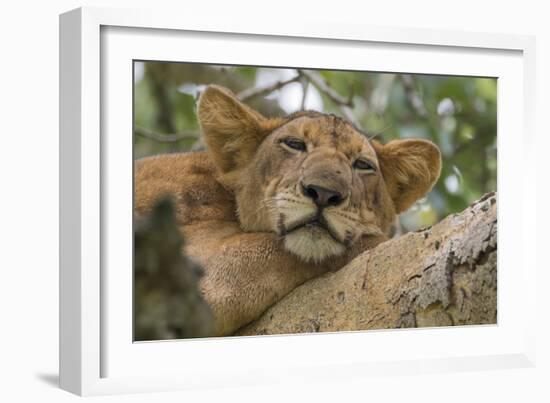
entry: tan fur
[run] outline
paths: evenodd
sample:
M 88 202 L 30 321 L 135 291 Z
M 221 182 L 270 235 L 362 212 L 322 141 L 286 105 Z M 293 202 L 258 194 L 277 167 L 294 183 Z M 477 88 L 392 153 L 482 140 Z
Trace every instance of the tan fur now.
M 381 163 L 381 168 L 388 191 L 392 198 L 397 214 L 405 211 L 417 200 L 422 197 L 430 190 L 439 177 L 441 169 L 441 156 L 438 148 L 428 141 L 417 139 L 406 139 L 402 140 L 395 140 L 383 145 L 376 141 L 371 142 Z
M 210 85 L 201 96 L 198 107 L 198 116 L 208 152 L 173 154 L 139 160 L 135 162 L 135 214 L 145 214 L 159 197 L 170 194 L 176 202 L 178 223 L 187 240 L 186 252 L 202 264 L 206 272 L 200 286 L 217 319 L 217 335 L 227 335 L 256 318 L 271 305 L 304 281 L 330 270 L 337 270 L 362 251 L 384 241 L 397 212 L 403 211 L 429 191 L 438 178 L 441 164 L 438 148 L 426 140 L 404 140 L 391 142 L 386 146 L 370 141 L 349 123 L 337 117 L 313 112 L 304 112 L 284 118 L 268 119 L 240 102 L 226 89 Z M 319 209 L 306 191 L 310 185 L 337 192 L 339 203 Z M 304 142 L 308 150 L 298 151 L 288 146 L 284 140 L 290 138 Z M 368 161 L 376 168 L 375 172 L 358 169 L 354 163 L 359 158 Z M 321 224 L 309 223 L 316 218 Z

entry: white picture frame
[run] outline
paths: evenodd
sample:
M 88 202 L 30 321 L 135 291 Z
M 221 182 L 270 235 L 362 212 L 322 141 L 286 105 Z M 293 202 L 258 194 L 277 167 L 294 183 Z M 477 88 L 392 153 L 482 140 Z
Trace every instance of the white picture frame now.
M 528 207 L 527 192 L 512 192 L 506 184 L 516 181 L 526 189 L 535 189 L 535 176 L 525 176 L 502 163 L 509 159 L 521 160 L 522 171 L 535 172 L 533 121 L 535 80 L 534 39 L 528 36 L 361 26 L 347 24 L 290 20 L 286 23 L 232 19 L 198 18 L 165 11 L 80 8 L 60 16 L 60 386 L 79 395 L 108 394 L 295 381 L 299 379 L 336 380 L 383 373 L 395 375 L 428 372 L 526 367 L 534 365 L 534 318 L 524 313 L 534 312 L 536 268 L 534 242 L 536 210 Z M 343 57 L 323 62 L 323 67 L 364 68 L 368 62 L 369 70 L 494 76 L 499 78 L 498 118 L 499 136 L 499 315 L 498 326 L 304 335 L 234 338 L 143 343 L 132 343 L 127 324 L 130 317 L 127 281 L 131 272 L 131 209 L 128 213 L 128 193 L 131 189 L 131 160 L 131 131 L 126 130 L 131 123 L 131 69 L 126 62 L 133 59 L 188 61 L 191 53 L 195 62 L 273 65 L 273 54 L 253 48 L 285 46 L 287 59 L 294 56 L 297 65 L 313 67 L 320 63 L 321 47 Z M 355 64 L 344 56 L 352 52 L 377 56 L 366 62 L 358 57 Z M 227 52 L 209 53 L 208 46 L 219 46 L 220 41 L 228 43 Z M 402 347 L 412 342 L 419 350 L 411 354 Z M 459 339 L 464 345 L 459 348 L 444 347 Z M 112 244 L 123 245 L 126 252 L 113 252 Z M 512 303 L 509 297 L 512 292 L 523 296 Z M 121 155 L 121 163 L 113 164 L 112 154 Z M 180 45 L 184 41 L 188 49 L 184 56 Z M 128 136 L 108 135 L 115 130 Z M 255 50 L 246 54 L 238 46 Z M 113 289 L 122 297 L 112 298 Z M 506 213 L 515 207 L 515 215 Z M 117 273 L 110 268 L 121 267 Z

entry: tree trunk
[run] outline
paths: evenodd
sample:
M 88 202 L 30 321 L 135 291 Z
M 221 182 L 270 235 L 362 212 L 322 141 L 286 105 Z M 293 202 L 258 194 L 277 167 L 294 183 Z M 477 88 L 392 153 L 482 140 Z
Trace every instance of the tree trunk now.
M 460 214 L 453 214 L 431 228 L 420 230 L 386 242 L 362 254 L 340 270 L 309 281 L 296 289 L 264 313 L 259 319 L 239 330 L 236 334 L 244 335 L 357 330 L 415 327 L 485 324 L 496 324 L 497 304 L 497 201 L 495 193 L 489 193 Z

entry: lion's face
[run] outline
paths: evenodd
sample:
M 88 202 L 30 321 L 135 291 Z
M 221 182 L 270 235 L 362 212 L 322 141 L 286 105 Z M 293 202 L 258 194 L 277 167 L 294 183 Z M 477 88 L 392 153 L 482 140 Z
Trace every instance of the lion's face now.
M 349 123 L 338 117 L 312 112 L 299 113 L 284 119 L 267 119 L 236 100 L 227 90 L 217 87 L 209 87 L 202 96 L 199 105 L 199 118 L 209 151 L 221 172 L 219 180 L 235 193 L 239 218 L 242 228 L 247 231 L 272 231 L 283 237 L 286 249 L 306 261 L 321 262 L 330 257 L 341 255 L 362 237 L 377 236 L 387 233 L 397 213 L 404 210 L 430 189 L 439 175 L 440 163 L 439 151 L 433 144 L 423 140 L 407 140 L 390 143 L 386 146 L 370 141 Z
M 262 224 L 256 230 L 270 230 L 283 236 L 286 249 L 306 260 L 322 261 L 329 256 L 340 255 L 363 235 L 381 235 L 384 231 L 384 212 L 380 210 L 382 200 L 391 205 L 390 198 L 380 185 L 381 179 L 378 160 L 375 152 L 365 136 L 356 131 L 350 124 L 337 117 L 324 115 L 313 115 L 294 118 L 269 134 L 261 144 L 247 171 L 255 179 L 256 191 L 262 194 L 256 206 L 257 212 L 256 221 Z

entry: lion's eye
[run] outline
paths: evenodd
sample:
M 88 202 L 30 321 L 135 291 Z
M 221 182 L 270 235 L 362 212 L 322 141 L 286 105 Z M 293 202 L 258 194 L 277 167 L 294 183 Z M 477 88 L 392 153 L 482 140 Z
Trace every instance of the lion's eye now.
M 375 168 L 374 164 L 367 160 L 363 159 L 358 159 L 353 163 L 354 168 L 365 171 L 366 172 L 375 172 L 376 170 L 376 166 Z
M 306 144 L 302 140 L 294 138 L 287 138 L 282 140 L 282 143 L 288 147 L 294 150 L 301 151 L 301 152 L 306 151 Z

